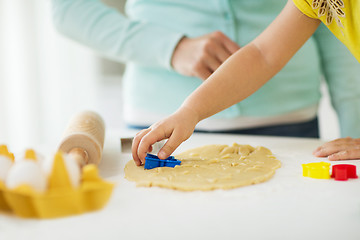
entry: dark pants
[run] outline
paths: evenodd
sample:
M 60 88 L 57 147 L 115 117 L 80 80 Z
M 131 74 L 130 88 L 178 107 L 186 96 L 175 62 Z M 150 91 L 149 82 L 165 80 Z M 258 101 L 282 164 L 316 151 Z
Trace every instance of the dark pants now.
M 235 134 L 254 135 L 277 136 L 291 137 L 314 138 L 319 138 L 318 118 L 314 118 L 313 120 L 307 122 L 291 124 L 274 125 L 274 126 L 254 128 L 241 130 L 214 131 L 201 131 L 197 130 L 194 132 L 209 133 L 222 133 Z M 148 128 L 144 126 L 140 126 L 128 125 L 128 127 L 132 128 L 141 129 Z
M 274 126 L 254 128 L 241 130 L 234 130 L 214 132 L 212 131 L 197 131 L 195 132 L 214 133 L 225 133 L 234 134 L 255 135 L 278 136 L 291 137 L 314 138 L 319 138 L 319 134 L 318 119 L 316 118 L 307 122 L 291 124 L 274 125 Z

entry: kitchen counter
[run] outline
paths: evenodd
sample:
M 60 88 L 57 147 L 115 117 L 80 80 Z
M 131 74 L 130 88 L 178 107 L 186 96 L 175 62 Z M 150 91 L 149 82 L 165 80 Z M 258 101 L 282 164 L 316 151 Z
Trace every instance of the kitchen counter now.
M 120 154 L 120 137 L 124 137 L 124 131 L 112 131 L 107 133 L 102 161 L 99 167 L 102 177 L 116 184 L 112 197 L 103 210 L 70 217 L 48 220 L 21 219 L 13 215 L 0 215 L 0 240 L 15 239 L 105 239 L 157 239 L 247 239 L 342 239 L 351 240 L 360 239 L 360 179 L 352 179 L 343 182 L 339 181 L 307 178 L 303 177 L 301 164 L 328 160 L 316 158 L 310 153 L 323 142 L 319 140 L 310 139 L 211 134 L 195 134 L 187 141 L 181 145 L 177 152 L 208 144 L 231 144 L 235 142 L 255 146 L 264 146 L 270 149 L 283 165 L 268 182 L 226 191 L 220 190 L 208 192 L 182 192 L 167 189 L 136 187 L 134 183 L 124 179 L 124 167 L 127 161 L 131 160 L 131 154 Z M 360 160 L 341 162 L 355 164 L 359 176 Z M 126 137 L 134 133 L 127 132 Z M 340 162 L 330 162 L 335 165 Z

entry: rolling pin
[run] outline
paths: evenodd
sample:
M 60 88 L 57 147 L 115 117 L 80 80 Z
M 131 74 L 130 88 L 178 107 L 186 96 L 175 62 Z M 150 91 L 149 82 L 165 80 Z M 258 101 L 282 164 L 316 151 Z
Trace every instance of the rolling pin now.
M 97 165 L 100 163 L 101 159 L 104 142 L 105 130 L 104 122 L 100 116 L 96 113 L 91 111 L 85 111 L 73 116 L 68 125 L 64 133 L 63 138 L 59 145 L 58 150 L 59 150 L 72 156 L 78 163 L 81 167 L 87 164 L 93 163 Z

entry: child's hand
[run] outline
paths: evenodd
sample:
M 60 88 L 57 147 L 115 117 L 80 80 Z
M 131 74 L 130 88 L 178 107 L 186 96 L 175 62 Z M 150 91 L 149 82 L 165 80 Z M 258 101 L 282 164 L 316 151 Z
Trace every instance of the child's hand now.
M 346 138 L 340 138 L 326 143 L 316 149 L 313 153 L 316 157 L 328 157 L 329 160 L 341 160 L 360 159 L 360 138 L 356 139 L 355 139 L 348 137 Z
M 164 139 L 168 139 L 165 145 L 159 150 L 158 156 L 160 159 L 164 159 L 170 156 L 174 151 L 181 143 L 189 138 L 192 134 L 198 121 L 199 121 L 197 115 L 194 111 L 184 108 L 181 108 L 175 113 L 169 117 L 161 121 L 154 124 L 147 129 L 140 131 L 135 137 L 133 141 L 132 149 L 132 153 L 135 163 L 139 166 L 145 163 L 145 157 L 147 152 L 151 152 L 153 144 Z

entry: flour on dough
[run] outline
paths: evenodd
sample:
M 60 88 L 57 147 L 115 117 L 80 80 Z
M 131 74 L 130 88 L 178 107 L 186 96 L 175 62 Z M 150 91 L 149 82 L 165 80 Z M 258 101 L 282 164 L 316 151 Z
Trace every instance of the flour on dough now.
M 177 159 L 182 161 L 181 165 L 174 168 L 163 167 L 145 170 L 143 166 L 136 166 L 133 160 L 129 161 L 125 167 L 125 178 L 131 181 L 135 181 L 138 186 L 144 186 L 148 187 L 155 186 L 185 191 L 201 190 L 206 191 L 218 189 L 230 189 L 262 182 L 266 181 L 274 175 L 276 169 L 281 166 L 280 161 L 275 158 L 270 150 L 264 147 L 253 147 L 249 145 L 240 145 L 235 143 L 231 146 L 225 145 L 208 145 L 201 147 L 192 149 L 175 156 Z

